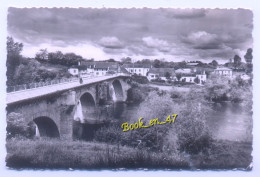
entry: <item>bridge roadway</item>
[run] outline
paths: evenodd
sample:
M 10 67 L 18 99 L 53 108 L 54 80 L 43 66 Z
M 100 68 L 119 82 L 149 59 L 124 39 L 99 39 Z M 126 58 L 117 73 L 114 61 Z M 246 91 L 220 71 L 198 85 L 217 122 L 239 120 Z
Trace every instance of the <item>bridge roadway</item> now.
M 79 80 L 71 81 L 73 82 L 60 83 L 58 84 L 45 86 L 31 89 L 23 90 L 15 92 L 7 93 L 6 101 L 7 105 L 25 100 L 27 100 L 35 98 L 46 95 L 60 91 L 67 90 L 81 86 L 91 84 L 97 82 L 103 81 L 121 76 L 126 76 L 122 74 L 116 74 L 118 75 L 106 76 L 101 76 L 89 78 L 83 78 L 83 82 L 84 83 L 80 84 Z

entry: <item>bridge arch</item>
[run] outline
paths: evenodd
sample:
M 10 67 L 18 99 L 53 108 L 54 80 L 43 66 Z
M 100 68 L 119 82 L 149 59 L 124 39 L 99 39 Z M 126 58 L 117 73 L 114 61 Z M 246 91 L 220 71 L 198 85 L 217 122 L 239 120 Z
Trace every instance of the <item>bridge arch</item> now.
M 39 134 L 42 138 L 43 137 L 60 138 L 60 135 L 58 127 L 54 121 L 50 118 L 45 116 L 41 116 L 41 117 L 34 118 L 33 120 L 37 127 L 39 132 Z
M 114 91 L 116 100 L 122 101 L 124 99 L 123 88 L 121 82 L 117 79 L 115 79 L 112 83 L 112 84 Z
M 83 139 L 85 132 L 85 124 L 87 123 L 91 123 L 91 121 L 95 120 L 96 113 L 95 112 L 96 105 L 95 100 L 93 96 L 90 92 L 84 92 L 79 96 L 79 100 L 78 100 L 74 117 L 73 126 L 73 138 L 76 139 Z
M 75 114 L 74 116 L 74 120 L 78 121 L 80 120 L 83 124 L 84 119 L 86 119 L 90 113 L 94 113 L 96 105 L 95 100 L 93 96 L 90 92 L 83 92 L 79 97 L 79 98 L 77 102 Z

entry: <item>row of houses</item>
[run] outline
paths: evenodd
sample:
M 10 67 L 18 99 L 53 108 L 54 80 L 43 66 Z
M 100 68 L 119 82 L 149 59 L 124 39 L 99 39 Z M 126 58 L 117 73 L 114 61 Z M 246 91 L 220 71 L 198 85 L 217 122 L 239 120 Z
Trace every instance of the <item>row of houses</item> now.
M 205 73 L 205 69 L 195 67 L 187 68 L 182 68 L 175 70 L 172 68 L 154 68 L 148 64 L 137 64 L 135 63 L 119 65 L 118 63 L 114 62 L 83 62 L 69 68 L 69 73 L 75 76 L 85 77 L 90 76 L 103 76 L 109 74 L 119 73 L 123 73 L 131 75 L 135 75 L 144 76 L 150 81 L 157 80 L 165 80 L 180 81 L 193 83 L 195 82 L 200 84 L 206 82 L 207 77 Z M 232 69 L 222 67 L 214 70 L 213 69 L 213 73 L 230 77 L 232 77 Z
M 68 71 L 71 75 L 76 76 L 84 77 L 91 76 L 103 76 L 108 74 L 123 73 L 128 73 L 127 70 L 120 66 L 119 65 L 118 63 L 110 62 L 83 62 L 85 63 L 80 63 L 69 68 Z

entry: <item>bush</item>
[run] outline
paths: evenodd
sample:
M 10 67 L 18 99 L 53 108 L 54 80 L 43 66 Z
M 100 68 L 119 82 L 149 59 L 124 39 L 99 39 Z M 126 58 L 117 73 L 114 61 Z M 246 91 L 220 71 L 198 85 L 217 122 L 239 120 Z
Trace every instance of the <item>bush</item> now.
M 140 84 L 147 84 L 149 82 L 147 78 L 148 77 L 143 76 L 133 75 L 132 77 L 132 81 L 136 82 Z
M 6 126 L 7 134 L 7 139 L 10 139 L 18 136 L 21 137 L 28 137 L 28 132 L 29 126 L 26 124 L 24 119 L 21 114 L 12 112 L 13 113 L 8 114 L 7 117 L 7 128 Z
M 7 133 L 7 137 L 5 138 L 9 139 L 17 137 L 22 138 L 32 138 L 35 134 L 36 126 L 34 122 L 30 122 L 29 124 L 26 123 L 24 117 L 22 117 L 22 115 L 18 113 L 13 112 L 7 115 L 7 125 L 6 129 Z
M 180 110 L 178 112 L 178 120 L 177 120 L 175 125 L 172 130 L 172 131 L 176 131 L 178 138 L 178 142 L 180 149 L 180 151 L 189 153 L 190 154 L 196 154 L 200 152 L 205 152 L 210 146 L 212 142 L 212 136 L 209 131 L 208 127 L 206 123 L 205 116 L 207 113 L 207 108 L 206 108 L 202 105 L 196 101 L 191 101 L 185 103 L 180 106 Z

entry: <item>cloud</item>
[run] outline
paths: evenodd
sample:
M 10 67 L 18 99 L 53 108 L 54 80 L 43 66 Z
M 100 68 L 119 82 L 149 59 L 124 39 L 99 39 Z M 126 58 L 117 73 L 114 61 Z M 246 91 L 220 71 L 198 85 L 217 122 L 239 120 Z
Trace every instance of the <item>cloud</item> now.
M 221 48 L 221 42 L 216 34 L 211 34 L 204 31 L 196 31 L 198 32 L 193 32 L 191 33 L 186 37 L 182 40 L 185 42 L 192 45 L 194 49 L 217 49 Z
M 102 37 L 99 41 L 98 43 L 102 46 L 106 48 L 115 49 L 119 49 L 124 47 L 123 43 L 120 41 L 119 40 L 117 37 Z
M 227 59 L 238 51 L 245 52 L 247 48 L 252 47 L 252 22 L 253 16 L 252 11 L 239 9 L 173 9 L 169 8 L 153 9 L 120 9 L 106 8 L 108 9 L 74 8 L 9 8 L 8 13 L 8 35 L 13 37 L 15 41 L 23 42 L 24 46 L 23 53 L 32 56 L 34 52 L 41 48 L 46 48 L 50 51 L 57 48 L 65 52 L 73 51 L 87 58 L 96 58 L 100 59 L 109 57 L 118 58 L 125 56 L 129 56 L 141 58 L 166 58 L 170 60 L 178 58 L 199 60 L 200 59 L 211 59 L 217 57 Z
M 170 50 L 170 46 L 168 42 L 164 40 L 159 39 L 151 37 L 151 36 L 147 37 L 143 37 L 142 40 L 147 47 L 151 48 L 155 48 L 159 50 L 160 51 L 164 52 L 168 52 Z

